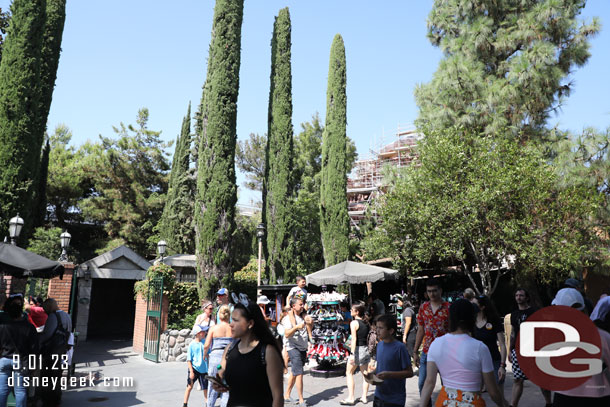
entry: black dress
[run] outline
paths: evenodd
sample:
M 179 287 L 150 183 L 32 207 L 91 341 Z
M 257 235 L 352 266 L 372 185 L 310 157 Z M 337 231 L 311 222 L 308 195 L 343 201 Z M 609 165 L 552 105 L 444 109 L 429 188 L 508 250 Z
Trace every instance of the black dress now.
M 229 394 L 228 407 L 268 407 L 272 406 L 273 399 L 266 370 L 265 353 L 263 350 L 267 346 L 260 342 L 257 346 L 248 353 L 242 354 L 239 350 L 238 344 L 235 344 L 226 356 L 226 366 L 225 379 L 230 389 Z

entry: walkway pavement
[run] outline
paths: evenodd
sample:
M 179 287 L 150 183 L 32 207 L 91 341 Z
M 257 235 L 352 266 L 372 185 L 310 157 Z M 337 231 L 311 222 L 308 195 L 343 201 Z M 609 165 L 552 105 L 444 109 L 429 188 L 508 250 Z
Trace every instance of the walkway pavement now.
M 75 359 L 77 363 L 75 376 L 82 379 L 83 385 L 68 389 L 63 395 L 62 407 L 121 407 L 145 405 L 150 406 L 181 406 L 186 383 L 187 369 L 185 362 L 153 363 L 132 351 L 131 342 L 119 341 L 89 341 L 78 345 Z M 315 378 L 307 374 L 304 379 L 305 397 L 310 404 L 321 407 L 339 407 L 339 402 L 347 396 L 345 377 L 329 378 Z M 538 387 L 529 382 L 525 383 L 524 393 L 519 407 L 544 407 L 544 401 Z M 416 376 L 407 380 L 407 407 L 418 407 L 419 400 Z M 203 391 L 192 391 L 189 406 L 203 406 Z M 510 372 L 504 388 L 508 398 L 512 387 L 512 376 Z M 361 393 L 362 385 L 361 374 L 356 375 L 356 392 L 357 398 Z M 366 405 L 359 402 L 358 407 L 372 407 L 373 388 L 369 392 L 369 401 Z M 485 393 L 488 407 L 494 405 Z M 291 397 L 296 399 L 296 388 Z M 441 388 L 438 383 L 436 391 Z

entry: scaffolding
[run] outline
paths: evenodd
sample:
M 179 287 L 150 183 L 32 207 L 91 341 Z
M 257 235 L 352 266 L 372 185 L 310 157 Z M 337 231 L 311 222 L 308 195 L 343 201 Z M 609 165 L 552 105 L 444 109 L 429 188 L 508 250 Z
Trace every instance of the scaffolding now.
M 354 228 L 359 229 L 359 224 L 369 211 L 376 218 L 376 210 L 372 205 L 377 197 L 384 192 L 385 186 L 383 180 L 383 168 L 389 166 L 400 168 L 408 166 L 417 161 L 416 143 L 423 136 L 412 127 L 399 127 L 394 134 L 395 140 L 387 145 L 382 141 L 378 149 L 370 149 L 371 157 L 356 161 L 347 183 L 348 210 L 351 224 Z

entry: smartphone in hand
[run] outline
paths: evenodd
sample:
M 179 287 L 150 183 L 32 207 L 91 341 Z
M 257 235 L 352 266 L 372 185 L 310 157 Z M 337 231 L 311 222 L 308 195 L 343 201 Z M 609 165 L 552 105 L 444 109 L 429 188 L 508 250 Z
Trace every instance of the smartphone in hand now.
M 229 390 L 229 386 L 225 383 L 218 377 L 212 376 L 210 376 L 206 374 L 204 377 L 204 379 L 209 381 L 214 384 L 215 384 L 220 387 L 227 388 L 225 389 Z

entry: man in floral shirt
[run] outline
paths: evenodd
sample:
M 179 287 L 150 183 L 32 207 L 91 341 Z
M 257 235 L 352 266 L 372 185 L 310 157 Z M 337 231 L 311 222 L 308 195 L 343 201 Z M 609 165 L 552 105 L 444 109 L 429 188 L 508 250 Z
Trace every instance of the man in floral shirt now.
M 414 349 L 414 353 L 413 358 L 416 366 L 419 366 L 419 373 L 418 382 L 420 395 L 426 378 L 427 351 L 435 338 L 445 335 L 449 330 L 449 303 L 442 300 L 442 291 L 439 281 L 433 278 L 426 281 L 426 291 L 429 298 L 429 301 L 422 304 L 417 315 L 418 329 Z M 423 340 L 423 345 L 421 359 L 418 351 Z

